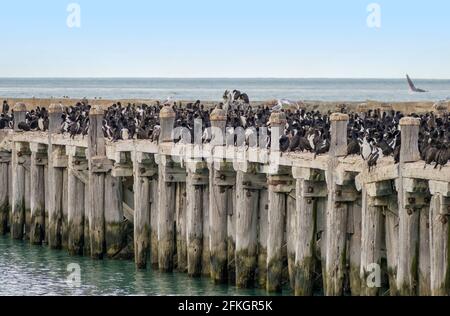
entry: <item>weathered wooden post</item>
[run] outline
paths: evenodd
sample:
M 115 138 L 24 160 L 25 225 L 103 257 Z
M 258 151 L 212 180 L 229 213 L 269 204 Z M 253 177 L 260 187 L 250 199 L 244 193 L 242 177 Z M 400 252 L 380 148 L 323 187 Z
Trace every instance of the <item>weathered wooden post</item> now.
M 128 258 L 131 254 L 128 247 L 127 236 L 127 232 L 130 222 L 134 224 L 134 216 L 133 212 L 134 206 L 134 196 L 129 188 L 130 181 L 126 177 L 133 177 L 133 167 L 132 154 L 127 152 L 117 151 L 112 155 L 108 152 L 108 158 L 114 163 L 111 172 L 106 175 L 105 182 L 105 230 L 106 252 L 109 258 Z M 127 203 L 133 205 L 130 207 Z
M 47 172 L 48 180 L 48 200 L 46 200 L 46 206 L 48 210 L 48 225 L 47 238 L 49 247 L 53 249 L 59 249 L 62 245 L 62 222 L 63 178 L 63 169 L 60 168 L 59 161 L 61 157 L 61 146 L 57 146 L 53 145 L 53 141 L 52 134 L 60 133 L 61 117 L 63 111 L 62 107 L 56 104 L 52 104 L 49 108 L 49 132 L 48 155 L 48 168 Z
M 375 280 L 368 280 L 370 275 L 381 271 L 381 252 L 382 214 L 382 210 L 376 205 L 376 197 L 380 193 L 374 192 L 373 188 L 377 189 L 374 191 L 382 191 L 378 187 L 382 183 L 375 183 L 369 188 L 363 188 L 362 193 L 362 210 L 361 249 L 361 262 L 360 266 L 361 286 L 361 295 L 370 296 L 376 296 L 379 292 L 380 288 L 373 282 Z
M 361 250 L 362 208 L 362 199 L 358 198 L 354 203 L 349 204 L 349 219 L 348 226 L 352 229 L 349 229 L 350 237 L 348 243 L 349 256 L 348 254 L 349 262 L 349 279 L 351 294 L 353 296 L 359 296 L 361 293 L 361 281 L 360 277 L 361 255 Z
M 399 204 L 399 261 L 397 277 L 397 287 L 400 295 L 404 295 L 408 296 L 416 294 L 417 284 L 419 241 L 419 213 L 415 207 L 416 199 L 414 195 L 407 192 L 405 186 L 404 169 L 407 163 L 419 161 L 420 157 L 418 146 L 418 139 L 420 124 L 420 120 L 412 117 L 407 117 L 400 120 L 401 136 L 401 147 L 398 185 L 397 185 Z
M 12 215 L 13 195 L 13 167 L 12 156 L 13 150 L 11 150 L 11 156 L 10 161 L 8 165 L 8 190 L 9 206 L 8 225 L 8 231 L 9 233 L 12 225 Z
M 359 180 L 359 187 L 362 192 L 362 203 L 360 220 L 361 224 L 360 232 L 360 256 L 359 254 L 360 266 L 358 276 L 360 278 L 358 287 L 360 291 L 359 295 L 372 296 L 380 294 L 381 285 L 375 281 L 381 281 L 382 245 L 386 244 L 386 255 L 388 270 L 388 274 L 390 285 L 390 295 L 395 294 L 396 272 L 396 263 L 398 259 L 395 242 L 398 238 L 396 231 L 396 213 L 395 208 L 392 204 L 394 192 L 391 180 L 378 181 L 367 183 L 362 183 L 367 176 L 367 170 L 358 176 Z M 383 214 L 385 217 L 385 223 L 383 223 Z
M 11 160 L 11 153 L 7 152 L 0 152 L 0 235 L 6 235 L 9 229 L 9 217 L 11 210 L 10 206 L 9 187 L 10 183 L 12 180 L 9 175 L 9 172 Z
M 21 123 L 25 123 L 26 121 L 26 114 L 27 110 L 26 105 L 25 103 L 18 103 L 14 106 L 13 110 L 14 118 L 14 132 L 17 132 L 21 130 L 17 126 Z
M 434 296 L 446 296 L 450 295 L 450 268 L 449 264 L 450 254 L 450 242 L 448 237 L 450 233 L 449 223 L 450 209 L 450 182 L 430 181 L 429 184 L 430 192 L 432 195 L 430 209 L 430 254 L 431 276 L 431 294 Z
M 30 199 L 31 209 L 30 243 L 38 245 L 41 245 L 45 238 L 45 178 L 44 169 L 47 162 L 47 150 L 46 146 L 31 143 L 30 146 L 31 151 L 30 182 L 30 187 L 31 195 Z
M 148 155 L 136 151 L 133 158 L 134 174 L 134 240 L 135 262 L 138 269 L 145 269 L 147 266 L 147 260 L 152 247 L 152 254 L 151 261 L 156 260 L 155 268 L 157 268 L 157 250 L 158 244 L 157 240 L 152 243 L 151 236 L 155 233 L 151 230 L 155 229 L 157 239 L 157 223 L 152 223 L 154 214 L 157 214 L 157 208 L 151 204 L 152 192 L 157 182 L 151 180 L 156 175 L 157 171 L 156 167 Z
M 11 223 L 11 232 L 12 238 L 20 240 L 24 237 L 25 213 L 25 166 L 24 168 L 25 161 L 24 152 L 26 145 L 19 143 L 13 143 L 12 156 L 12 163 L 13 175 L 12 179 L 13 193 L 12 216 Z M 14 132 L 19 133 L 21 132 L 18 127 L 19 123 L 25 121 L 26 109 L 26 105 L 23 103 L 17 103 L 14 108 L 14 113 L 15 121 Z
M 76 176 L 84 176 L 88 183 L 88 175 L 84 175 L 88 170 L 88 164 L 84 155 L 83 150 L 74 147 L 70 149 L 68 161 L 68 190 L 70 193 L 68 196 L 68 251 L 70 255 L 82 255 L 84 246 L 85 216 L 88 216 L 85 212 L 85 184 Z
M 259 174 L 257 170 L 258 166 L 251 163 L 245 172 L 239 170 L 236 177 L 237 205 L 236 210 L 237 214 L 236 223 L 236 287 L 245 288 L 253 287 L 255 283 L 256 270 L 258 255 L 258 230 L 259 194 L 259 190 L 262 190 L 267 180 L 265 174 Z
M 90 198 L 89 189 L 89 178 L 88 176 L 88 181 L 85 183 L 84 188 L 84 204 L 83 202 L 85 216 L 84 217 L 84 239 L 83 253 L 86 257 L 91 255 L 90 232 L 90 214 L 91 204 L 89 198 Z
M 196 277 L 201 275 L 202 271 L 203 236 L 203 212 L 204 208 L 203 197 L 203 192 L 208 183 L 208 172 L 206 164 L 203 162 L 192 161 L 187 163 L 187 169 L 188 173 L 186 186 L 187 190 L 187 212 L 186 217 L 187 223 L 186 227 L 187 233 L 187 265 L 188 275 L 192 277 Z
M 210 190 L 211 184 L 204 186 L 203 195 L 203 212 L 202 216 L 203 226 L 203 233 L 202 231 L 203 236 L 202 257 L 202 275 L 210 277 L 211 275 L 211 271 L 210 266 L 211 268 L 210 245 L 210 220 L 209 216 L 210 212 Z M 210 176 L 208 173 L 208 184 L 209 182 Z
M 148 177 L 143 176 L 147 170 L 139 167 L 139 163 L 136 156 L 133 163 L 134 167 L 134 240 L 135 262 L 138 269 L 144 269 L 147 267 L 147 263 L 150 247 L 150 230 L 151 232 L 150 223 L 150 182 Z
M 315 244 L 316 233 L 316 204 L 315 200 L 319 197 L 325 197 L 327 193 L 325 182 L 318 182 L 322 180 L 321 173 L 311 169 L 305 168 L 293 167 L 292 171 L 293 176 L 296 180 L 296 218 L 294 219 L 297 223 L 298 233 L 295 244 L 295 295 L 300 296 L 313 296 L 313 284 L 314 278 L 316 243 Z
M 159 214 L 159 190 L 158 175 L 153 176 L 155 177 L 149 178 L 150 182 L 150 225 L 151 229 L 150 238 L 150 255 L 151 265 L 153 269 L 158 269 L 159 264 L 158 247 L 158 236 Z M 158 168 L 159 167 L 155 166 L 156 173 L 158 172 Z
M 209 214 L 210 260 L 210 271 L 212 280 L 217 283 L 223 283 L 227 281 L 227 250 L 228 246 L 227 241 L 227 216 L 228 204 L 232 201 L 228 201 L 229 196 L 228 191 L 229 186 L 234 185 L 234 179 L 230 179 L 232 175 L 223 172 L 222 163 L 213 160 L 210 167 L 210 205 Z M 213 141 L 215 146 L 223 146 L 225 143 L 225 130 L 227 117 L 227 113 L 221 109 L 215 109 L 210 116 L 212 128 Z
M 177 247 L 176 245 L 177 261 L 177 270 L 180 272 L 187 272 L 187 233 L 186 229 L 187 213 L 187 207 L 186 203 L 187 193 L 186 183 L 181 182 L 176 184 L 176 239 Z
M 429 221 L 430 217 L 430 198 L 428 186 L 428 181 L 420 179 L 414 179 L 403 177 L 403 191 L 405 195 L 404 199 L 405 203 L 405 208 L 413 210 L 418 213 L 417 233 L 418 235 L 418 245 L 416 262 L 417 274 L 416 294 L 420 296 L 431 296 L 431 290 L 430 245 L 430 225 Z
M 25 155 L 24 154 L 25 161 L 24 165 L 25 169 L 25 192 L 24 196 L 25 200 L 25 218 L 24 237 L 25 241 L 30 239 L 31 216 L 31 190 L 30 179 L 31 157 L 31 153 L 29 149 L 30 143 L 27 146 L 27 151 Z
M 343 292 L 343 287 L 344 273 L 346 266 L 346 249 L 348 204 L 339 201 L 342 191 L 336 183 L 335 178 L 336 178 L 335 171 L 338 165 L 338 157 L 342 157 L 347 155 L 347 126 L 349 119 L 348 115 L 339 113 L 331 114 L 331 131 L 330 156 L 326 178 L 328 189 L 328 198 L 326 222 L 326 229 L 327 233 L 326 244 L 326 266 L 324 279 L 325 287 L 325 292 L 327 296 L 340 296 Z
M 123 206 L 123 190 L 121 177 L 114 177 L 108 172 L 105 177 L 105 235 L 106 253 L 109 258 L 116 258 L 125 246 L 126 241 Z
M 282 286 L 282 281 L 283 263 L 282 252 L 285 228 L 286 204 L 286 194 L 291 192 L 292 179 L 289 175 L 289 171 L 282 170 L 275 158 L 271 163 L 270 169 L 272 173 L 268 177 L 268 198 L 269 202 L 268 213 L 268 230 L 267 253 L 267 281 L 266 288 L 268 292 L 281 292 Z M 286 117 L 284 113 L 280 112 L 273 112 L 270 119 L 272 138 L 270 154 L 272 157 L 280 157 L 278 137 L 283 134 L 286 123 Z
M 398 256 L 399 223 L 398 212 L 398 204 L 397 197 L 391 196 L 388 201 L 388 205 L 386 209 L 385 222 L 385 232 L 386 248 L 387 266 L 390 289 L 390 296 L 397 296 L 397 282 Z M 397 192 L 393 192 L 394 194 Z
M 68 152 L 68 170 L 67 189 L 70 193 L 68 196 L 67 206 L 68 218 L 68 250 L 70 255 L 74 256 L 83 254 L 84 243 L 85 219 L 88 216 L 85 210 L 85 186 L 87 186 L 89 181 L 88 170 L 88 163 L 85 156 L 85 150 L 74 146 L 65 148 Z M 80 179 L 84 177 L 84 182 Z
M 268 230 L 268 210 L 269 206 L 268 201 L 268 192 L 267 188 L 263 188 L 265 189 L 260 190 L 259 202 L 258 217 L 258 223 L 257 227 L 258 231 L 258 266 L 257 264 L 258 272 L 258 284 L 261 289 L 266 289 L 267 277 L 267 252 Z
M 106 146 L 102 128 L 102 123 L 104 115 L 104 110 L 99 106 L 95 106 L 90 109 L 89 118 L 88 152 L 89 158 L 89 198 L 90 202 L 89 225 L 91 252 L 92 259 L 102 259 L 105 252 L 105 175 L 110 169 L 110 163 L 106 156 Z
M 47 245 L 48 245 L 48 228 L 49 224 L 48 213 L 49 196 L 48 194 L 49 190 L 48 177 L 48 154 L 47 156 L 47 165 L 44 166 L 44 191 L 45 196 L 44 198 L 45 202 L 44 219 L 44 233 L 45 231 L 44 239 L 43 243 Z M 48 145 L 47 147 L 47 155 L 48 153 Z
M 227 266 L 228 284 L 236 284 L 236 237 L 237 215 L 237 199 L 238 195 L 236 192 L 236 186 L 234 185 L 227 188 L 228 199 L 227 206 Z
M 430 225 L 431 227 L 430 218 L 430 209 L 429 204 L 425 206 L 420 209 L 419 230 L 419 238 L 420 242 L 419 247 L 419 255 L 418 278 L 418 296 L 431 296 L 431 262 L 430 253 L 431 249 L 430 242 Z M 427 202 L 431 200 L 431 198 L 427 198 Z M 427 186 L 429 184 L 425 182 Z
M 68 221 L 68 197 L 69 193 L 68 188 L 68 171 L 67 166 L 68 162 L 68 158 L 66 154 L 66 149 L 64 145 L 63 149 L 64 153 L 63 159 L 64 158 L 63 176 L 62 199 L 62 206 L 61 229 L 61 245 L 63 249 L 67 249 L 68 247 L 69 228 Z
M 288 269 L 288 279 L 291 289 L 295 292 L 295 276 L 296 272 L 295 265 L 296 249 L 298 237 L 297 222 L 296 193 L 294 189 L 292 192 L 287 194 L 286 207 L 286 225 L 285 236 L 286 250 Z
M 159 165 L 159 196 L 158 241 L 158 256 L 159 268 L 161 271 L 170 272 L 173 270 L 175 243 L 174 233 L 176 200 L 176 184 L 169 173 L 170 169 L 174 167 L 174 163 L 169 156 L 161 155 Z M 160 112 L 161 135 L 160 140 L 160 146 L 165 145 L 170 146 L 173 141 L 174 124 L 176 115 L 171 106 L 165 106 Z

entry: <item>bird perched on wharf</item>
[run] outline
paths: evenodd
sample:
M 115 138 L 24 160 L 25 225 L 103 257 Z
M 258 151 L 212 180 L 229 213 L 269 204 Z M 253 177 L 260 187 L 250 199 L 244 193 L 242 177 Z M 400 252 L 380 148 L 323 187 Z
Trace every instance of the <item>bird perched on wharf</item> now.
M 14 118 L 12 114 L 2 113 L 0 115 L 0 130 L 7 129 L 12 129 L 14 126 Z
M 2 107 L 2 111 L 1 113 L 6 115 L 7 113 L 8 115 L 10 107 L 9 105 L 6 99 L 5 101 L 4 99 Z
M 46 108 L 37 107 L 35 110 L 27 111 L 25 115 L 25 122 L 18 122 L 18 128 L 23 131 L 44 131 L 48 130 L 49 121 L 48 118 L 48 112 Z M 2 114 L 2 120 L 7 115 Z
M 60 129 L 61 133 L 65 133 L 69 134 L 72 139 L 77 135 L 82 135 L 83 137 L 88 134 L 89 124 L 89 114 L 91 107 L 88 103 L 86 99 L 82 101 L 75 104 L 77 105 L 65 108 L 62 114 L 61 119 L 61 127 Z

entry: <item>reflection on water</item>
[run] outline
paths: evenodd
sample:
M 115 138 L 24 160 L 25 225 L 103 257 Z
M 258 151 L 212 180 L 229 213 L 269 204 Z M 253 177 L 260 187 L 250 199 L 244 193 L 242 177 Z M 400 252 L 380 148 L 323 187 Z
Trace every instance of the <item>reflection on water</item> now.
M 117 261 L 113 260 L 95 261 L 85 257 L 71 257 L 64 251 L 51 250 L 46 247 L 31 246 L 26 242 L 13 241 L 8 237 L 0 237 L 0 295 L 31 295 L 35 296 L 48 295 L 187 295 L 191 296 L 200 295 L 267 295 L 264 291 L 255 289 L 249 290 L 239 290 L 234 287 L 214 285 L 209 279 L 191 279 L 185 274 L 174 273 L 170 274 L 160 273 L 156 271 L 136 271 L 133 261 Z M 72 263 L 77 264 L 81 267 L 81 287 L 73 288 L 66 282 L 71 272 L 67 272 L 67 266 Z

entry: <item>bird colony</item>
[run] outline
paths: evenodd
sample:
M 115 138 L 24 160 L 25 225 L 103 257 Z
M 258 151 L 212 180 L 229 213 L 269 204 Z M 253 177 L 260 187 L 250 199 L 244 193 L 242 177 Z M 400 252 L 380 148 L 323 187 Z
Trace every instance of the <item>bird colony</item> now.
M 227 90 L 224 94 L 224 101 L 216 106 L 227 111 L 227 131 L 231 136 L 238 127 L 245 130 L 244 144 L 234 135 L 234 146 L 251 146 L 251 139 L 260 139 L 260 130 L 265 129 L 264 141 L 256 145 L 270 149 L 271 141 L 271 131 L 269 119 L 273 111 L 284 111 L 287 118 L 287 124 L 279 140 L 279 147 L 282 152 L 310 152 L 316 155 L 326 154 L 330 147 L 330 113 L 321 113 L 317 111 L 306 111 L 293 102 L 286 100 L 279 100 L 275 106 L 260 105 L 252 106 L 247 95 L 237 90 L 231 92 Z M 208 144 L 211 140 L 211 124 L 209 118 L 213 108 L 204 106 L 200 100 L 191 103 L 173 102 L 169 99 L 164 102 L 157 101 L 153 104 L 131 104 L 123 105 L 119 102 L 114 104 L 106 111 L 103 123 L 104 136 L 112 141 L 136 139 L 158 142 L 160 134 L 159 112 L 164 105 L 172 105 L 176 115 L 175 128 L 182 127 L 191 133 L 175 136 L 174 142 L 192 143 L 194 138 L 194 120 L 201 120 L 203 133 L 202 142 Z M 348 155 L 359 155 L 367 162 L 369 169 L 376 165 L 380 157 L 393 156 L 397 164 L 400 159 L 400 132 L 399 123 L 404 114 L 394 111 L 382 113 L 378 110 L 371 110 L 364 113 L 348 113 L 350 118 L 348 126 Z M 419 148 L 422 160 L 436 168 L 446 165 L 450 159 L 450 125 L 449 116 L 437 117 L 432 112 L 423 114 L 414 114 L 410 116 L 420 118 Z M 61 118 L 61 133 L 66 133 L 73 137 L 77 135 L 87 136 L 89 125 L 89 112 L 92 107 L 85 100 L 65 109 Z M 48 127 L 48 111 L 39 107 L 26 113 L 26 121 L 17 123 L 20 130 L 27 131 L 46 131 Z M 8 113 L 9 106 L 5 100 L 0 119 L 0 129 L 12 128 L 14 124 L 14 115 Z

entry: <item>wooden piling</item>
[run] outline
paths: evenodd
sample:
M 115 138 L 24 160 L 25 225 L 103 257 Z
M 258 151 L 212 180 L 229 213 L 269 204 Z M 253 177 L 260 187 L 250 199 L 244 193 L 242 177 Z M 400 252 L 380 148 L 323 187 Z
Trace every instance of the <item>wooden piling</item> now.
M 430 210 L 429 205 L 420 209 L 419 214 L 419 254 L 418 277 L 418 296 L 431 296 L 431 278 L 430 255 Z
M 89 116 L 90 128 L 89 126 L 88 144 L 89 166 L 89 198 L 90 202 L 89 225 L 91 256 L 94 259 L 102 259 L 105 253 L 105 174 L 109 171 L 108 167 L 110 164 L 106 157 L 105 139 L 103 134 L 102 125 L 104 114 L 104 110 L 99 106 L 94 106 L 90 111 Z
M 48 206 L 49 202 L 49 194 L 48 173 L 48 155 L 47 157 L 47 165 L 44 166 L 44 195 L 45 195 L 44 199 L 45 203 L 44 218 L 44 229 L 45 233 L 43 243 L 47 245 L 48 245 L 48 234 L 49 228 L 48 230 L 49 222 Z M 48 148 L 47 150 L 47 155 L 48 153 Z
M 286 201 L 286 193 L 290 192 L 289 182 L 286 176 L 287 173 L 283 173 L 275 160 L 271 166 L 276 173 L 268 176 L 269 205 L 268 212 L 268 230 L 267 253 L 267 281 L 266 288 L 268 292 L 281 292 L 282 288 L 282 280 L 283 264 L 282 251 L 285 231 Z M 277 144 L 277 137 L 273 135 L 281 135 L 286 123 L 286 117 L 284 113 L 273 112 L 270 118 L 272 130 L 272 137 L 273 139 L 271 151 L 273 155 L 279 154 L 279 144 Z
M 398 202 L 395 196 L 390 196 L 388 205 L 386 209 L 385 222 L 385 232 L 386 248 L 387 266 L 387 270 L 389 282 L 389 293 L 392 297 L 398 295 L 397 287 L 397 283 L 398 255 L 399 224 L 398 211 Z
M 60 133 L 61 117 L 63 110 L 60 105 L 52 104 L 49 108 L 49 123 L 48 166 L 47 174 L 48 178 L 48 201 L 45 202 L 48 204 L 48 230 L 47 235 L 49 248 L 58 249 L 62 247 L 62 237 L 61 233 L 62 229 L 62 206 L 63 194 L 62 190 L 63 186 L 63 169 L 58 166 L 58 161 L 61 157 L 61 147 L 53 145 L 52 135 Z
M 348 210 L 348 204 L 338 201 L 341 192 L 335 182 L 335 170 L 338 163 L 338 157 L 342 157 L 347 155 L 347 126 L 349 118 L 347 114 L 336 113 L 330 116 L 331 124 L 331 134 L 330 155 L 327 172 L 328 200 L 327 208 L 326 225 L 327 236 L 326 241 L 326 264 L 324 280 L 325 286 L 325 294 L 328 296 L 339 296 L 343 294 L 343 284 L 346 265 L 347 216 Z
M 160 271 L 167 272 L 172 272 L 174 265 L 175 237 L 174 231 L 175 227 L 176 186 L 175 183 L 166 181 L 167 178 L 164 174 L 166 171 L 165 167 L 160 165 L 159 172 L 159 193 L 160 191 L 159 201 L 158 234 L 159 234 L 158 241 L 158 262 Z
M 54 166 L 55 160 L 59 159 L 62 148 L 58 146 L 51 145 L 49 155 L 53 156 L 49 160 L 49 168 L 48 172 L 49 180 L 49 220 L 48 243 L 50 248 L 55 249 L 60 249 L 62 246 L 62 227 L 63 205 L 63 187 L 64 175 L 63 168 L 56 167 Z
M 314 177 L 312 170 L 304 168 L 293 168 L 293 175 L 296 180 L 296 217 L 292 220 L 295 220 L 298 228 L 297 232 L 297 236 L 295 244 L 295 281 L 294 285 L 295 295 L 300 296 L 309 296 L 313 295 L 313 282 L 315 266 L 316 213 L 316 206 L 315 199 L 326 191 L 321 189 L 317 183 L 311 181 Z
M 450 232 L 449 224 L 450 206 L 450 183 L 438 181 L 430 181 L 429 185 L 432 196 L 430 206 L 430 273 L 431 295 L 436 296 L 446 296 L 450 295 L 450 242 L 449 238 Z
M 9 207 L 8 226 L 8 230 L 11 230 L 12 222 L 12 215 L 13 195 L 13 171 L 13 167 L 11 155 L 10 153 L 10 157 L 8 165 L 8 193 Z
M 237 266 L 236 257 L 236 236 L 237 214 L 237 199 L 236 186 L 234 185 L 231 187 L 227 188 L 228 199 L 227 208 L 227 266 L 228 284 L 236 284 L 236 264 Z
M 296 197 L 295 190 L 287 195 L 286 224 L 286 249 L 287 253 L 288 273 L 288 277 L 290 286 L 293 291 L 295 291 L 295 273 L 296 275 L 295 265 L 296 249 L 298 237 L 297 222 L 297 216 Z
M 8 231 L 9 233 L 12 225 L 12 215 L 13 195 L 13 167 L 12 158 L 12 154 L 11 152 L 8 167 L 8 196 L 9 204 L 8 223 Z
M 7 155 L 4 153 L 0 153 L 1 157 L 0 156 L 1 161 L 0 166 L 0 236 L 7 234 L 9 227 L 9 215 L 10 211 L 9 194 L 9 181 L 12 181 L 9 178 L 9 165 L 8 160 L 10 161 L 9 155 Z
M 227 280 L 228 256 L 227 258 L 228 248 L 228 238 L 227 221 L 228 223 L 227 205 L 229 196 L 227 187 L 217 183 L 224 175 L 214 168 L 210 168 L 210 181 L 211 185 L 210 190 L 209 229 L 210 247 L 210 271 L 212 280 L 217 283 L 225 283 Z
M 69 193 L 67 199 L 68 225 L 68 250 L 69 254 L 74 256 L 79 255 L 83 255 L 85 245 L 85 226 L 87 214 L 85 207 L 85 194 L 88 181 L 88 163 L 85 156 L 85 151 L 86 150 L 71 146 L 66 149 L 68 152 L 68 172 L 67 189 Z
M 258 235 L 257 233 L 259 201 L 259 191 L 258 176 L 255 174 L 238 171 L 236 177 L 236 210 L 237 214 L 236 219 L 236 285 L 240 288 L 246 288 L 253 287 L 255 283 L 255 276 L 257 264 L 257 257 Z
M 187 217 L 186 210 L 187 212 L 186 202 L 187 192 L 186 183 L 181 182 L 176 184 L 176 235 L 177 270 L 184 273 L 187 272 L 187 234 L 186 225 Z
M 68 250 L 69 254 L 74 256 L 83 254 L 84 240 L 85 214 L 84 202 L 85 200 L 85 185 L 76 176 L 73 170 L 73 156 L 69 156 L 68 181 L 68 189 L 70 193 L 68 196 Z
M 361 255 L 362 225 L 362 202 L 359 197 L 356 202 L 349 204 L 349 218 L 352 229 L 350 236 L 348 247 L 349 251 L 349 277 L 351 296 L 361 296 L 361 280 L 360 276 L 361 264 Z
M 62 200 L 61 233 L 61 245 L 63 249 L 67 249 L 68 247 L 69 228 L 68 221 L 68 197 L 69 193 L 68 188 L 68 172 L 67 165 L 66 166 L 63 170 L 63 175 Z M 68 158 L 67 155 L 65 158 L 67 164 Z
M 201 275 L 201 264 L 202 230 L 202 221 L 198 221 L 202 216 L 201 211 L 202 191 L 200 186 L 194 186 L 192 180 L 193 176 L 192 173 L 188 173 L 186 186 L 187 200 L 186 218 L 187 242 L 187 272 L 190 277 L 197 277 Z
M 267 281 L 266 288 L 268 292 L 281 292 L 282 288 L 282 282 L 283 262 L 282 253 L 284 229 L 285 220 L 284 219 L 286 212 L 286 195 L 276 191 L 274 186 L 269 185 L 269 201 L 268 220 L 269 226 L 267 248 Z
M 176 192 L 176 182 L 173 181 L 169 173 L 170 169 L 174 167 L 174 162 L 167 156 L 161 156 L 159 164 L 159 206 L 158 229 L 158 261 L 160 270 L 166 272 L 172 272 L 174 264 L 175 238 L 174 230 L 175 222 Z M 171 143 L 173 138 L 173 132 L 175 116 L 174 110 L 169 106 L 165 106 L 160 112 L 161 134 L 160 143 Z
M 235 180 L 230 179 L 231 175 L 222 172 L 222 163 L 218 162 L 214 162 L 209 165 L 210 173 L 210 200 L 209 219 L 210 255 L 211 262 L 210 271 L 212 280 L 216 283 L 225 283 L 227 280 L 228 254 L 228 245 L 227 241 L 228 233 L 227 225 L 228 215 L 228 207 L 227 205 L 229 197 L 228 188 L 233 185 Z M 216 109 L 210 115 L 214 145 L 222 147 L 225 143 L 225 127 L 227 118 L 227 114 L 224 110 Z
M 105 233 L 106 255 L 110 258 L 116 258 L 125 246 L 126 241 L 123 206 L 123 194 L 122 181 L 121 177 L 113 177 L 109 172 L 105 177 Z
M 382 223 L 383 225 L 381 209 L 375 205 L 374 197 L 369 195 L 364 187 L 362 195 L 362 209 L 361 252 L 361 295 L 368 296 L 375 296 L 379 294 L 380 288 L 375 282 L 381 277 L 375 274 L 381 270 L 381 243 Z
M 408 201 L 408 195 L 404 187 L 404 179 L 403 174 L 405 163 L 420 161 L 420 156 L 418 148 L 418 139 L 420 123 L 419 119 L 407 117 L 400 120 L 401 136 L 400 169 L 400 175 L 397 187 L 398 191 L 399 211 L 399 261 L 397 277 L 397 287 L 400 295 L 415 295 L 417 290 L 417 284 L 419 241 L 419 212 L 409 203 L 414 201 Z
M 188 168 L 188 173 L 186 186 L 187 196 L 186 222 L 187 248 L 187 271 L 189 276 L 193 277 L 197 277 L 201 275 L 202 271 L 203 235 L 203 209 L 204 211 L 203 194 L 204 189 L 208 184 L 208 176 L 206 166 L 203 162 L 192 162 Z
M 158 176 L 154 176 L 153 178 L 149 178 L 150 184 L 150 226 L 151 230 L 150 239 L 150 256 L 151 264 L 153 269 L 158 269 L 158 229 L 159 207 L 159 191 Z M 154 170 L 157 170 L 156 166 Z
M 36 144 L 30 144 L 32 153 L 31 155 L 30 178 L 30 189 L 31 193 L 30 202 L 31 209 L 30 230 L 30 244 L 41 245 L 45 238 L 45 175 L 44 170 L 47 159 L 47 148 Z
M 269 207 L 268 200 L 268 191 L 266 187 L 260 190 L 259 200 L 258 217 L 258 253 L 257 274 L 258 284 L 261 289 L 266 289 L 267 277 L 267 251 L 268 229 L 268 211 Z
M 150 234 L 151 230 L 150 221 L 151 220 L 150 213 L 151 212 L 150 207 L 150 182 L 149 178 L 144 176 L 146 169 L 140 168 L 137 160 L 134 161 L 134 229 L 134 239 L 135 261 L 136 267 L 139 269 L 146 269 L 150 248 Z
M 84 186 L 84 204 L 83 202 L 84 210 L 84 240 L 83 253 L 86 257 L 91 255 L 90 232 L 90 216 L 91 218 L 90 211 L 91 207 L 89 189 L 89 180 Z M 81 201 L 80 204 L 82 203 Z
M 211 271 L 210 266 L 211 268 L 210 244 L 210 215 L 209 217 L 210 211 L 210 190 L 211 184 L 204 186 L 203 195 L 203 211 L 202 215 L 203 227 L 203 234 L 202 232 L 203 237 L 202 258 L 202 275 L 211 277 Z M 210 179 L 210 175 L 208 173 L 208 180 Z
M 24 236 L 25 214 L 25 168 L 24 166 L 25 160 L 23 152 L 23 147 L 21 143 L 13 143 L 12 156 L 12 185 L 13 193 L 12 191 L 13 200 L 12 207 L 11 230 L 11 234 L 13 239 L 21 240 Z M 14 108 L 14 113 L 16 122 L 14 128 L 14 132 L 19 133 L 18 124 L 25 121 L 26 109 L 26 105 L 22 103 L 18 103 Z
M 25 191 L 24 195 L 25 201 L 25 217 L 24 236 L 24 240 L 29 240 L 30 238 L 31 216 L 31 194 L 30 175 L 31 155 L 29 151 L 30 150 L 27 150 L 27 154 L 25 156 L 25 162 L 23 165 L 25 169 Z

